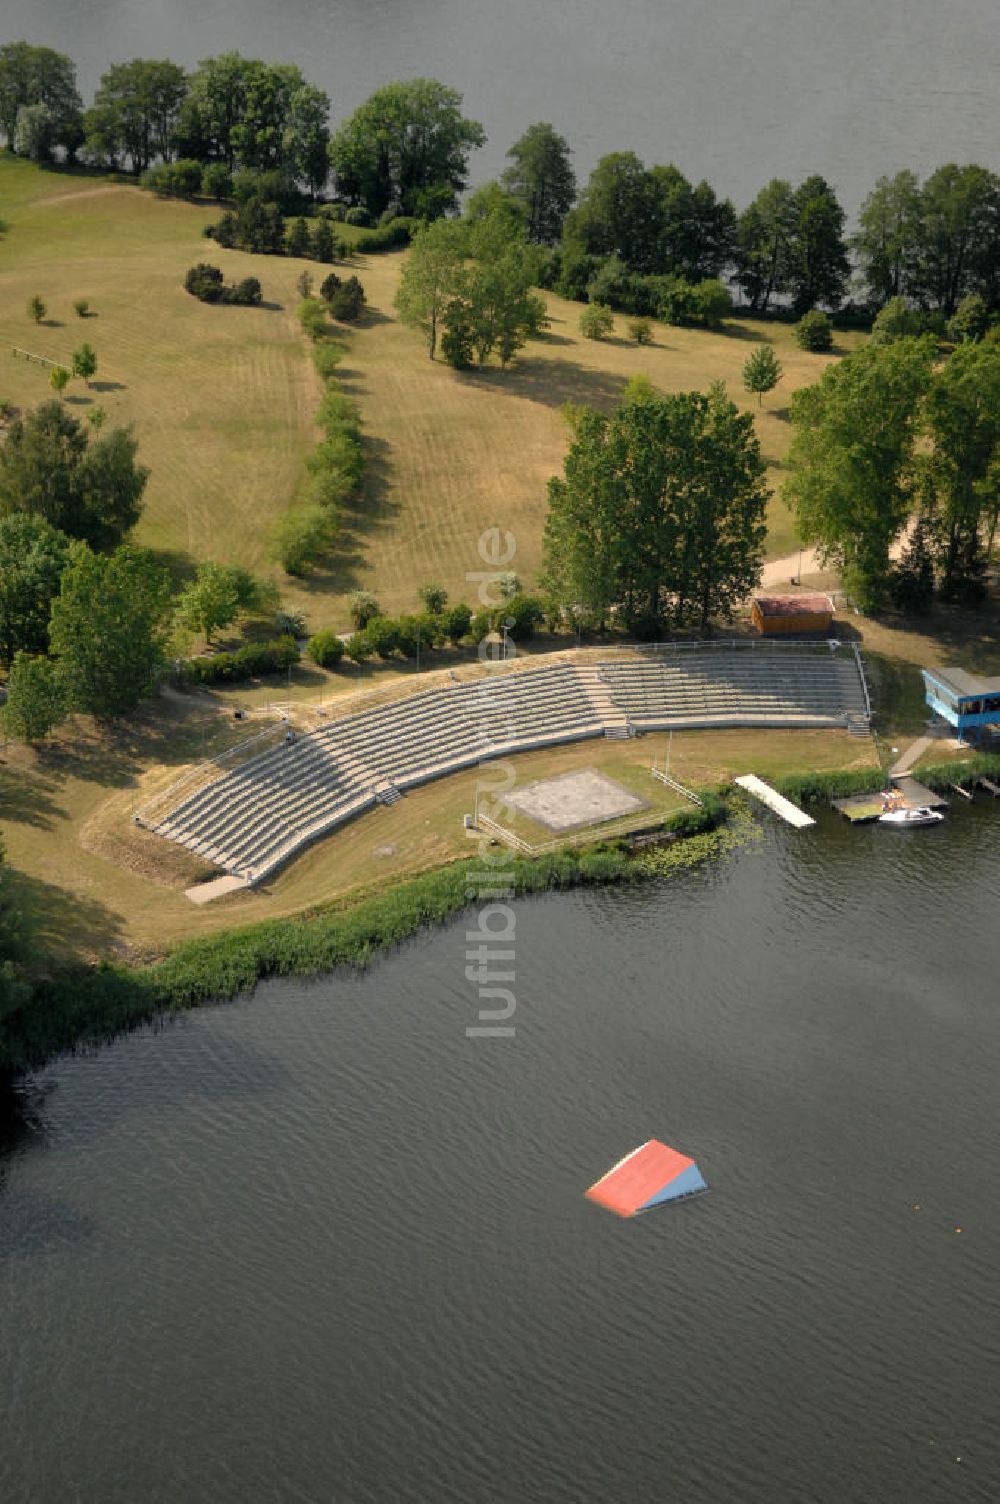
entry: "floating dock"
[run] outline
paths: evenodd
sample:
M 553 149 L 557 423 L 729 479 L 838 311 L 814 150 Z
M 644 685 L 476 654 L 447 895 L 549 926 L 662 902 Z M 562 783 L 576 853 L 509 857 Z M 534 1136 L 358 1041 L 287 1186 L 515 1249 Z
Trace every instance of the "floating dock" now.
M 694 1160 L 657 1140 L 648 1140 L 624 1158 L 585 1192 L 586 1197 L 619 1216 L 632 1217 L 657 1205 L 683 1199 L 707 1190 L 707 1186 Z
M 831 801 L 833 806 L 852 823 L 860 823 L 876 821 L 886 809 L 885 799 L 890 790 L 882 790 L 872 793 L 865 793 Z M 908 775 L 894 775 L 891 781 L 901 800 L 901 807 L 909 809 L 925 808 L 944 809 L 948 807 L 948 801 Z
M 742 775 L 734 779 L 735 784 L 754 797 L 760 800 L 789 824 L 797 828 L 803 828 L 816 824 L 815 820 L 796 805 L 781 795 L 763 780 L 754 775 Z

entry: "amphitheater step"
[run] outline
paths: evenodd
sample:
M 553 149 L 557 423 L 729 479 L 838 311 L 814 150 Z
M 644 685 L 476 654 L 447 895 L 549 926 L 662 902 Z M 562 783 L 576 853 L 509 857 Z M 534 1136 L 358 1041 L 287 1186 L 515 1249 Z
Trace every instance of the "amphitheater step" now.
M 619 724 L 605 726 L 605 739 L 617 741 L 630 739 L 634 734 L 633 728 L 626 722 Z

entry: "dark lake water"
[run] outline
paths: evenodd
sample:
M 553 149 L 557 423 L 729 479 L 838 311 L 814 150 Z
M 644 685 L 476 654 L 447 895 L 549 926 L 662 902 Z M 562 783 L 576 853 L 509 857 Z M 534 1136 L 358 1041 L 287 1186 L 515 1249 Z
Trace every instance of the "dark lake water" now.
M 234 1504 L 261 1500 L 356 1504 L 600 1504 L 661 1499 L 686 1504 L 952 1504 L 1000 1497 L 997 1133 L 1000 809 L 958 807 L 944 827 L 921 832 L 851 830 L 830 818 L 808 833 L 769 826 L 756 847 L 651 890 L 581 892 L 518 905 L 515 1038 L 468 1039 L 478 1004 L 465 975 L 465 921 L 416 941 L 360 976 L 263 986 L 254 999 L 206 1010 L 40 1073 L 8 1108 L 0 1170 L 0 1498 L 7 1504 Z M 582 1191 L 620 1155 L 651 1135 L 696 1154 L 712 1193 L 625 1223 L 585 1202 Z
M 911 167 L 923 173 L 950 159 L 1000 166 L 996 106 L 1000 35 L 994 0 L 807 0 L 629 0 L 617 7 L 598 0 L 283 0 L 30 0 L 5 0 L 0 10 L 0 41 L 25 36 L 68 52 L 77 60 L 87 96 L 108 63 L 134 56 L 170 56 L 185 64 L 226 49 L 295 62 L 331 93 L 335 118 L 343 118 L 375 88 L 391 79 L 426 74 L 463 90 L 469 112 L 485 124 L 491 144 L 474 158 L 473 181 L 497 175 L 509 145 L 531 121 L 550 120 L 569 138 L 582 176 L 607 151 L 632 148 L 648 161 L 675 162 L 692 177 L 705 176 L 742 207 L 771 176 L 827 175 L 852 215 L 878 175 Z

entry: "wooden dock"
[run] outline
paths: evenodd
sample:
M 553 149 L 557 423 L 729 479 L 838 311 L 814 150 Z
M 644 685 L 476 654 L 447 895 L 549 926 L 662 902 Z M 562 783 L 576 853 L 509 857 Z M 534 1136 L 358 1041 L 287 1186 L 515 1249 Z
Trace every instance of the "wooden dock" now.
M 834 807 L 854 824 L 876 821 L 885 810 L 884 799 L 889 790 L 881 790 L 876 792 L 859 794 L 831 801 Z M 902 807 L 912 809 L 929 807 L 940 809 L 947 808 L 948 800 L 937 794 L 910 776 L 892 774 L 891 778 L 895 789 L 901 797 Z
M 816 824 L 815 820 L 793 803 L 785 798 L 764 781 L 754 775 L 742 775 L 734 779 L 735 784 L 752 796 L 758 799 L 788 823 L 797 828 L 802 828 Z

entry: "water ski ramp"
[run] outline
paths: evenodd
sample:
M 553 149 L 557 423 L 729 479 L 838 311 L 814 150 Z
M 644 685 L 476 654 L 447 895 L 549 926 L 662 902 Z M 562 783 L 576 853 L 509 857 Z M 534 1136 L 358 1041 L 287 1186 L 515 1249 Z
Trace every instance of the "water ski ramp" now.
M 747 793 L 761 801 L 792 826 L 802 828 L 815 824 L 815 820 L 793 803 L 781 795 L 763 780 L 754 775 L 743 775 L 735 778 L 734 782 Z
M 693 1159 L 657 1140 L 649 1140 L 631 1152 L 585 1192 L 586 1197 L 622 1217 L 631 1217 L 656 1205 L 678 1200 L 708 1190 L 707 1185 Z

